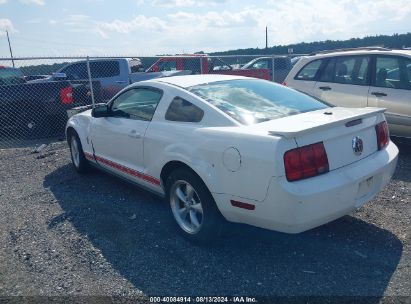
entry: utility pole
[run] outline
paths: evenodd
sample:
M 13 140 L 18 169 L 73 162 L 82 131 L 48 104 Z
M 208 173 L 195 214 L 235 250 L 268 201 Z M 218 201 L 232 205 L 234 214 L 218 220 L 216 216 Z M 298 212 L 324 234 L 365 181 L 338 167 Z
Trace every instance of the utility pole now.
M 15 67 L 13 56 L 12 50 L 9 37 L 8 30 L 6 30 L 7 37 L 9 46 L 10 53 L 13 67 Z
M 266 26 L 266 47 L 264 48 L 268 49 L 268 26 Z

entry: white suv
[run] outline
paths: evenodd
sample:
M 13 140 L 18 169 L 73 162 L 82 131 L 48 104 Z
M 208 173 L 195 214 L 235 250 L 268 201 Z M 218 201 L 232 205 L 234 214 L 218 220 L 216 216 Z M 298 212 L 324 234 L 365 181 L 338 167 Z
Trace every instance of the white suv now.
M 391 135 L 411 138 L 411 50 L 394 50 L 383 48 L 371 47 L 365 48 L 341 50 L 330 52 L 324 52 L 302 57 L 286 77 L 284 84 L 290 87 L 327 102 L 333 105 L 347 107 L 365 107 L 369 106 L 387 108 L 386 115 L 390 127 Z

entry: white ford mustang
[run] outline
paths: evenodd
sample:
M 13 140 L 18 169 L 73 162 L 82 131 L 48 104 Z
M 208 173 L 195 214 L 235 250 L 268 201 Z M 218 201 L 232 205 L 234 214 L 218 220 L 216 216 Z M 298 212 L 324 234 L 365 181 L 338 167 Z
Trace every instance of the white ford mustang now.
M 119 93 L 107 104 L 75 115 L 68 120 L 66 132 L 73 164 L 77 172 L 85 172 L 90 165 L 106 170 L 165 197 L 169 203 L 179 231 L 189 239 L 204 242 L 214 237 L 220 230 L 222 219 L 289 233 L 298 233 L 326 223 L 349 213 L 372 199 L 389 181 L 396 167 L 398 148 L 390 141 L 383 109 L 373 108 L 352 109 L 328 106 L 304 94 L 268 81 L 242 77 L 219 75 L 193 75 L 151 80 L 131 85 Z

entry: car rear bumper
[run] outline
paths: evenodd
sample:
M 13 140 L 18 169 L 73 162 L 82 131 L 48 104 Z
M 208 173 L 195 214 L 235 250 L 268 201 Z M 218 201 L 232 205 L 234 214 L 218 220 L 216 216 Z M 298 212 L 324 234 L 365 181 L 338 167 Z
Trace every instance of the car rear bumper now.
M 375 197 L 389 182 L 395 170 L 398 157 L 398 148 L 391 141 L 386 148 L 360 161 L 320 176 L 295 182 L 288 182 L 285 177 L 273 177 L 270 183 L 265 200 L 260 202 L 248 200 L 225 194 L 213 194 L 222 213 L 227 220 L 234 222 L 244 223 L 263 228 L 289 233 L 299 233 L 326 223 L 348 214 L 360 207 Z M 229 201 L 233 200 L 255 205 L 255 210 L 248 210 L 232 206 Z

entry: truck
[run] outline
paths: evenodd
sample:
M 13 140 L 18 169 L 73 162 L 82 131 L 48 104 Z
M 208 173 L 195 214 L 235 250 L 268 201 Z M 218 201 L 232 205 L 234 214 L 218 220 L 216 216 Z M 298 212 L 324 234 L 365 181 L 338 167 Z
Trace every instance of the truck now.
M 0 139 L 19 138 L 34 138 L 56 136 L 60 134 L 64 134 L 64 129 L 67 119 L 67 110 L 76 107 L 92 104 L 90 86 L 86 83 L 70 81 L 29 82 L 25 80 L 23 73 L 17 68 L 0 66 Z M 93 82 L 96 92 L 99 92 L 99 83 Z M 100 100 L 99 94 L 95 94 L 97 101 Z
M 187 71 L 159 71 L 152 73 L 147 73 L 141 63 L 140 59 L 136 58 L 129 59 L 125 58 L 98 58 L 89 60 L 90 73 L 93 81 L 98 81 L 100 84 L 100 94 L 102 101 L 108 101 L 118 92 L 130 84 L 136 82 L 155 78 L 189 74 Z M 36 82 L 63 81 L 67 80 L 72 81 L 88 81 L 88 75 L 87 60 L 81 60 L 69 64 L 47 78 L 34 81 Z
M 215 57 L 211 57 L 206 54 L 189 54 L 187 55 L 181 55 L 161 57 L 151 66 L 147 70 L 148 73 L 152 73 L 176 71 L 185 71 L 191 74 L 215 74 L 236 75 L 259 78 L 262 79 L 271 80 L 269 68 L 234 69 L 231 65 L 225 63 L 222 59 Z

